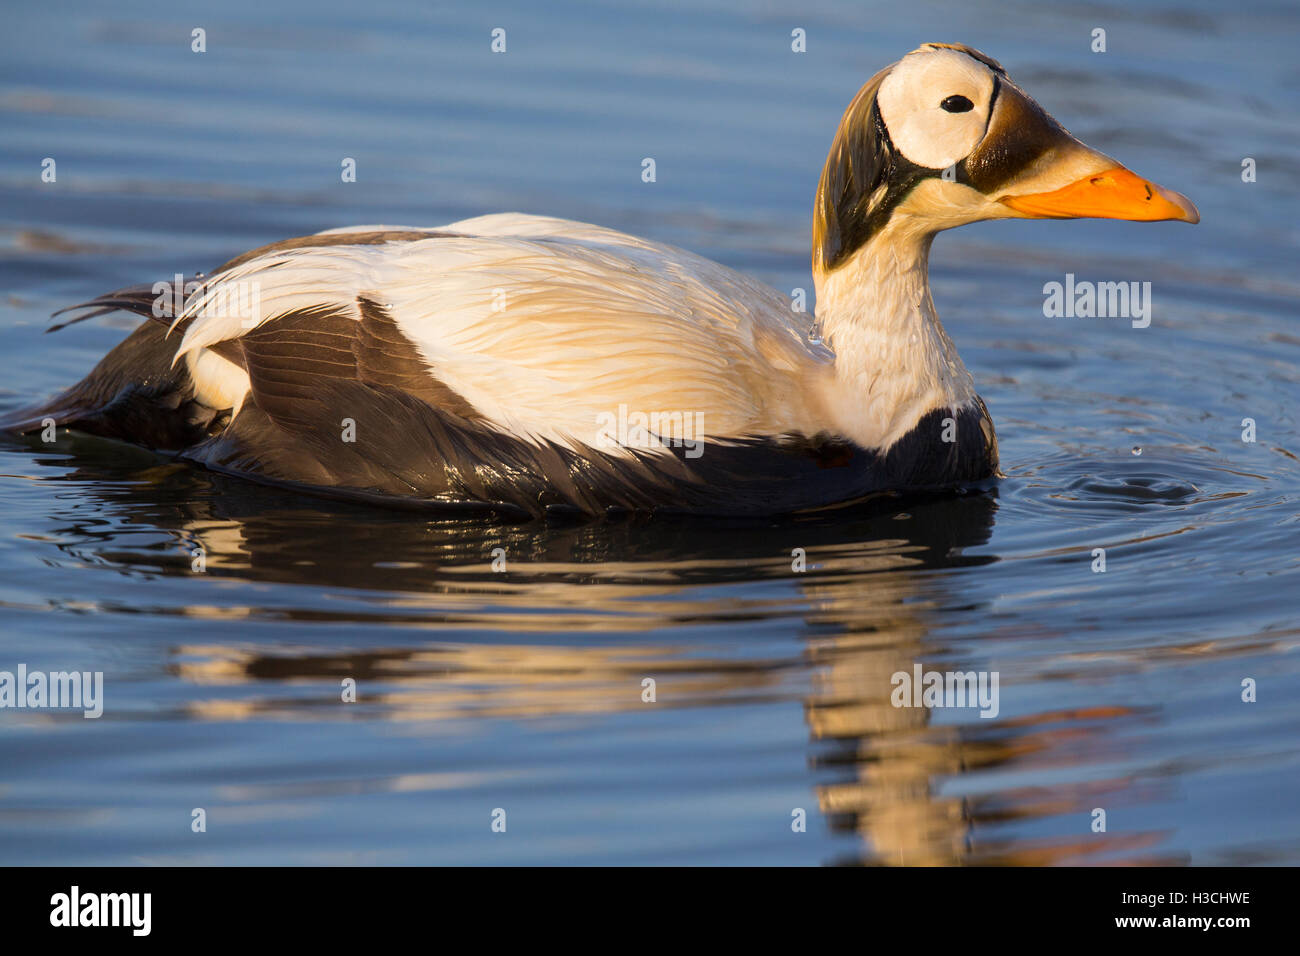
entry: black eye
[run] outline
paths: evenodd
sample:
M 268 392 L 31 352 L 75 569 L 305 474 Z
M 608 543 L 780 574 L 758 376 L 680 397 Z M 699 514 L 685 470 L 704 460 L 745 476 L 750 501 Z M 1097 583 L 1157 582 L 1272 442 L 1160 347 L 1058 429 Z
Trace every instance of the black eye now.
M 962 95 L 951 95 L 941 102 L 941 108 L 951 113 L 960 113 L 972 110 L 974 105 L 971 100 Z

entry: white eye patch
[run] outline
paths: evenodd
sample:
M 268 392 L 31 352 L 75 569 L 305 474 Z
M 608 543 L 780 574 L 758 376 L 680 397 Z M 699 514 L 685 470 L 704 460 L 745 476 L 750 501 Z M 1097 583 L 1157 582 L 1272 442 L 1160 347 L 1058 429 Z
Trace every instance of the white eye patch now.
M 986 130 L 995 76 L 985 65 L 957 50 L 923 48 L 904 57 L 882 83 L 877 98 L 880 113 L 895 148 L 913 163 L 927 168 L 946 169 L 968 156 L 982 138 Z M 948 112 L 941 104 L 952 96 L 965 97 L 974 106 L 963 112 Z

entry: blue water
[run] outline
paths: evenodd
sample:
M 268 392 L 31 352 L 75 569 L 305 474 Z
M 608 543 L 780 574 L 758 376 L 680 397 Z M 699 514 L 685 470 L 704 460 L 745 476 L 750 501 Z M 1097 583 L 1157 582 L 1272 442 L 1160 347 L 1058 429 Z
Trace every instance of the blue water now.
M 1005 479 L 987 495 L 885 502 L 831 518 L 724 524 L 696 521 L 492 526 L 340 506 L 250 486 L 104 440 L 0 441 L 0 669 L 103 671 L 105 715 L 0 709 L 0 863 L 1300 863 L 1300 425 L 1297 420 L 1300 73 L 1293 50 L 1300 14 L 1291 3 L 1005 3 L 619 4 L 268 4 L 234 0 L 215 8 L 168 2 L 46 3 L 10 11 L 0 45 L 0 410 L 71 384 L 135 324 L 117 315 L 44 336 L 50 311 L 116 287 L 203 270 L 267 241 L 353 223 L 435 224 L 510 209 L 588 220 L 687 247 L 788 290 L 811 289 L 807 252 L 812 193 L 839 113 L 870 74 L 928 39 L 980 47 L 1084 141 L 1198 203 L 1202 224 L 986 223 L 939 237 L 931 275 L 938 307 L 997 422 Z M 1043 317 L 1043 285 L 1065 278 L 1152 282 L 1153 323 Z M 891 675 L 913 669 L 998 672 L 1000 713 L 892 707 Z M 492 28 L 506 29 L 507 53 L 490 53 Z M 793 28 L 807 30 L 807 53 L 790 52 Z M 341 183 L 342 158 L 357 160 L 357 182 Z M 207 53 L 190 52 L 193 28 L 206 29 Z M 642 158 L 656 159 L 657 182 L 641 182 Z M 57 160 L 57 182 L 41 182 L 43 158 Z M 340 701 L 343 679 L 357 680 L 357 702 Z M 1089 50 L 1096 27 L 1107 30 L 1107 52 Z M 1242 182 L 1243 158 L 1256 160 L 1257 182 Z

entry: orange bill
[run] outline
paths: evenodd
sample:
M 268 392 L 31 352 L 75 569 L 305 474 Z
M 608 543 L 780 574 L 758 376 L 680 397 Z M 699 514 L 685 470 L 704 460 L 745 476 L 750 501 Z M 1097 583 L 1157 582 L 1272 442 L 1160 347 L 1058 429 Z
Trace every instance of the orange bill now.
M 1088 217 L 1143 221 L 1179 220 L 1194 223 L 1199 222 L 1199 214 L 1194 204 L 1184 196 L 1145 180 L 1123 167 L 1118 167 L 1090 175 L 1054 191 L 1000 198 L 999 202 L 1027 216 L 1037 218 L 1073 218 Z

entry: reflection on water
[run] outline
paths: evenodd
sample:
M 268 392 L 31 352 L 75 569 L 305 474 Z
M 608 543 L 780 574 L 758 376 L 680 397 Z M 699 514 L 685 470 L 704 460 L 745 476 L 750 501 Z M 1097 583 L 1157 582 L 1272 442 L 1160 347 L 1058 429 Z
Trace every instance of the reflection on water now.
M 147 645 L 158 659 L 138 662 L 108 719 L 278 726 L 358 721 L 410 726 L 422 735 L 471 723 L 481 728 L 518 721 L 564 721 L 593 729 L 620 713 L 635 718 L 650 706 L 689 727 L 711 708 L 772 708 L 798 701 L 809 741 L 807 791 L 833 840 L 827 861 L 911 865 L 1080 863 L 1095 859 L 1148 863 L 1185 863 L 1187 851 L 1166 846 L 1175 829 L 1158 821 L 1091 833 L 1090 812 L 1173 801 L 1169 768 L 1155 767 L 1143 737 L 1169 719 L 1159 703 L 1020 702 L 1020 682 L 1098 681 L 1116 662 L 1106 653 L 1058 653 L 1045 673 L 1003 652 L 1001 712 L 993 719 L 891 704 L 892 676 L 902 670 L 989 670 L 980 642 L 954 632 L 954 617 L 989 613 L 996 593 L 966 583 L 1007 564 L 986 551 L 1001 505 L 997 493 L 904 500 L 890 497 L 829 519 L 751 522 L 647 521 L 505 525 L 442 521 L 296 498 L 153 459 L 109 442 L 77 437 L 57 450 L 38 449 L 34 473 L 51 469 L 71 490 L 43 536 L 48 564 L 69 569 L 110 563 L 137 584 L 126 599 L 113 588 L 77 599 L 80 610 L 217 624 L 218 639 L 190 639 L 187 626 Z M 250 808 L 279 800 L 454 790 L 490 780 L 511 788 L 511 769 L 411 769 L 377 779 L 356 775 L 256 780 L 278 763 L 282 744 L 260 739 L 250 760 L 266 769 L 218 787 L 222 799 Z M 1179 505 L 1201 493 L 1156 479 L 1113 475 L 1081 480 L 1044 496 L 1098 509 Z M 1196 641 L 1136 652 L 1146 667 L 1190 657 L 1269 652 L 1294 647 L 1295 632 L 1249 641 Z M 304 624 L 286 642 L 244 637 L 240 622 Z M 161 713 L 147 702 L 151 685 L 164 680 L 187 688 Z M 1042 627 L 1000 633 L 1007 640 L 1053 639 Z M 349 677 L 361 690 L 356 704 L 341 704 L 338 688 Z M 641 698 L 646 677 L 655 679 L 656 702 Z M 806 571 L 792 570 L 793 549 L 804 549 Z M 795 639 L 761 639 L 775 625 Z M 207 569 L 193 573 L 192 556 L 201 551 Z M 506 555 L 505 571 L 493 571 L 493 553 Z M 347 548 L 337 546 L 341 526 L 349 529 Z

